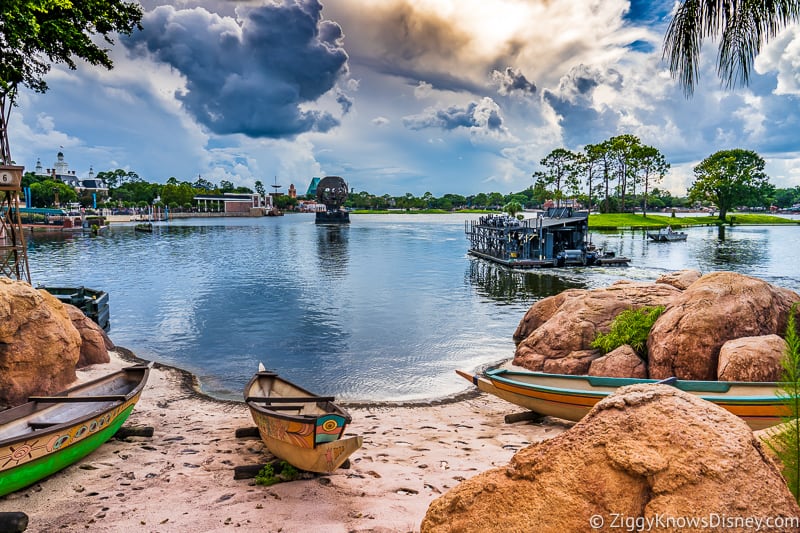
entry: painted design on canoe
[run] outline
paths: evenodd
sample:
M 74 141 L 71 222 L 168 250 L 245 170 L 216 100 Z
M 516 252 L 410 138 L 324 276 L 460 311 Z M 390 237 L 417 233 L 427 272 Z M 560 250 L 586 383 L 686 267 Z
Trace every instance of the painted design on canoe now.
M 280 377 L 273 372 L 264 371 L 262 366 L 245 388 L 244 396 L 260 435 L 270 453 L 300 469 L 314 472 L 329 473 L 343 464 L 352 453 L 360 447 L 363 441 L 361 437 L 342 438 L 347 425 L 351 420 L 350 414 L 333 402 L 334 398 L 318 396 Z
M 653 379 L 617 378 L 552 374 L 502 369 L 486 371 L 483 375 L 474 375 L 460 371 L 456 372 L 482 390 L 512 403 L 544 415 L 575 421 L 582 419 L 595 404 L 622 386 L 640 383 L 658 383 Z M 754 430 L 762 429 L 781 423 L 782 417 L 788 413 L 784 400 L 776 395 L 777 383 L 758 383 L 676 380 L 672 385 L 713 403 L 740 417 Z
M 109 412 L 98 416 L 91 420 L 68 427 L 53 433 L 45 440 L 40 437 L 33 437 L 22 442 L 11 445 L 0 447 L 0 476 L 4 471 L 75 444 L 90 436 L 109 424 L 135 405 L 141 395 L 137 393 L 135 397 Z
M 329 442 L 337 440 L 341 437 L 347 422 L 347 421 L 343 416 L 331 414 L 326 416 L 319 417 L 316 424 L 315 441 L 318 444 L 324 442 Z
M 128 418 L 140 396 L 149 374 L 149 367 L 136 365 L 77 386 L 52 396 L 31 397 L 28 402 L 0 413 L 0 497 L 30 485 L 80 460 L 109 439 Z

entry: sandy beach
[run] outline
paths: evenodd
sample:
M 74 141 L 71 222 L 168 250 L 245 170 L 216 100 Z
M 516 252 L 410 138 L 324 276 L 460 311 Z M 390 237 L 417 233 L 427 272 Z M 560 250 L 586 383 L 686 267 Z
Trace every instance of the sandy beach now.
M 459 399 L 409 405 L 347 405 L 353 419 L 347 433 L 363 435 L 364 447 L 352 455 L 350 468 L 337 470 L 334 474 L 267 486 L 256 485 L 252 479 L 234 479 L 234 466 L 262 464 L 272 459 L 259 438 L 236 438 L 235 430 L 254 426 L 243 402 L 219 401 L 198 393 L 192 376 L 178 369 L 155 365 L 141 399 L 125 426 L 153 426 L 154 436 L 110 440 L 91 455 L 46 480 L 0 499 L 0 511 L 24 511 L 29 517 L 28 531 L 162 532 L 260 531 L 265 532 L 416 532 L 431 501 L 461 481 L 493 467 L 506 464 L 516 451 L 531 443 L 555 436 L 566 428 L 558 423 L 504 422 L 504 415 L 521 411 L 517 407 L 488 395 L 464 394 Z M 112 353 L 112 363 L 78 370 L 79 381 L 85 381 L 132 363 L 131 353 L 121 349 Z

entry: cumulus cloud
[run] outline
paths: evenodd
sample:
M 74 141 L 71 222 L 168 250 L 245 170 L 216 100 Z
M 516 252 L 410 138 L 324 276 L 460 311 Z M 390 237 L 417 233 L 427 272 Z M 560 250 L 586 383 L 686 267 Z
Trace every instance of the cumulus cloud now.
M 192 117 L 216 134 L 240 133 L 252 137 L 291 137 L 307 131 L 327 131 L 339 124 L 338 119 L 328 112 L 308 107 L 333 88 L 338 80 L 346 74 L 348 57 L 343 47 L 343 32 L 338 24 L 322 19 L 319 0 L 293 0 L 241 10 L 239 19 L 224 17 L 201 8 L 178 10 L 171 6 L 160 6 L 144 15 L 143 30 L 121 40 L 135 53 L 148 55 L 157 61 L 168 64 L 185 78 L 185 88 L 175 95 Z M 344 110 L 349 109 L 349 103 L 339 100 Z
M 777 86 L 773 92 L 778 95 L 795 95 L 800 94 L 800 26 L 795 25 L 786 29 L 766 46 L 755 60 L 754 67 L 756 71 L 762 74 L 772 72 L 777 73 Z
M 518 95 L 525 96 L 534 94 L 536 91 L 536 86 L 525 77 L 520 70 L 508 66 L 504 71 L 494 70 L 491 75 L 491 79 L 498 87 L 499 94 L 504 95 Z
M 440 128 L 446 130 L 452 130 L 463 128 L 474 131 L 481 130 L 486 132 L 505 133 L 505 129 L 499 106 L 490 98 L 486 97 L 477 102 L 471 102 L 464 107 L 455 105 L 443 109 L 429 108 L 423 113 L 416 115 L 404 117 L 403 122 L 406 127 L 412 130 L 421 130 L 427 128 Z

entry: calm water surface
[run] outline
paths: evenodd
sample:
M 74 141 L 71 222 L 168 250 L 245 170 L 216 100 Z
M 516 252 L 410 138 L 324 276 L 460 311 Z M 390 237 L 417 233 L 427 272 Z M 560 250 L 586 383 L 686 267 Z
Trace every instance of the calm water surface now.
M 593 242 L 633 259 L 630 267 L 551 269 L 523 273 L 509 271 L 468 256 L 463 215 L 353 215 L 349 227 L 316 226 L 312 214 L 278 217 L 181 220 L 157 225 L 152 234 L 135 233 L 132 224 L 113 225 L 106 236 L 38 234 L 29 240 L 29 259 L 34 285 L 82 285 L 110 292 L 112 341 L 146 358 L 184 368 L 197 374 L 205 390 L 215 396 L 237 398 L 260 361 L 308 389 L 345 400 L 405 400 L 437 397 L 459 392 L 468 386 L 452 372 L 456 368 L 470 369 L 514 356 L 513 332 L 527 309 L 537 300 L 569 288 L 597 288 L 622 278 L 651 281 L 662 273 L 684 268 L 739 271 L 800 292 L 796 255 L 789 247 L 800 239 L 800 226 L 780 227 L 691 228 L 686 243 L 651 243 L 643 232 L 592 233 Z

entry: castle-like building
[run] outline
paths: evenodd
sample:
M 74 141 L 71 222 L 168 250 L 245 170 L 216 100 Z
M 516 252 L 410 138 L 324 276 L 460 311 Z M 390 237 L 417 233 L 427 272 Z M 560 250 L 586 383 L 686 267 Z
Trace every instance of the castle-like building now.
M 51 179 L 60 181 L 74 188 L 79 194 L 88 193 L 96 193 L 98 198 L 107 198 L 109 189 L 104 180 L 95 177 L 92 167 L 90 167 L 88 177 L 82 179 L 77 176 L 75 171 L 70 169 L 68 163 L 65 161 L 63 152 L 59 151 L 57 154 L 57 159 L 52 168 L 43 169 L 40 159 L 37 159 L 36 167 L 34 171 L 37 176 L 46 176 Z

